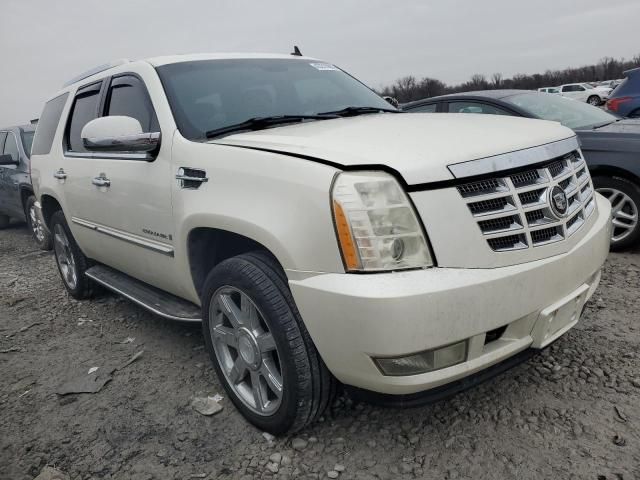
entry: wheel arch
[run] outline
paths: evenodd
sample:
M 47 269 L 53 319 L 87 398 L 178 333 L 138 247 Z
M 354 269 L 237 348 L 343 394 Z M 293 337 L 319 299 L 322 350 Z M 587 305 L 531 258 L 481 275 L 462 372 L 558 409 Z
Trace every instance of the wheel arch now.
M 597 166 L 589 166 L 589 168 L 592 178 L 600 176 L 607 176 L 611 177 L 616 176 L 623 178 L 632 182 L 640 189 L 640 176 L 630 171 L 616 166 L 608 165 L 599 165 Z
M 62 209 L 61 205 L 56 198 L 47 194 L 43 194 L 45 195 L 41 195 L 40 203 L 42 210 L 42 215 L 47 229 L 50 229 L 50 224 L 51 218 L 55 212 Z
M 272 257 L 284 274 L 283 264 L 272 250 L 259 241 L 244 235 L 227 230 L 211 227 L 195 227 L 188 232 L 187 239 L 187 257 L 191 276 L 196 292 L 200 298 L 206 278 L 213 268 L 226 259 L 245 253 L 253 251 L 261 251 Z
M 21 203 L 24 211 L 25 210 L 26 212 L 26 205 L 27 201 L 30 196 L 34 195 L 33 187 L 30 185 L 21 185 L 20 187 L 20 191 Z

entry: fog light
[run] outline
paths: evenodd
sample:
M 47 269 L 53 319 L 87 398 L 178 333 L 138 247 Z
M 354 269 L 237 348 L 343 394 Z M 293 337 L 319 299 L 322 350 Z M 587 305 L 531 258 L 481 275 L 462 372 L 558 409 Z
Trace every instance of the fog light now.
M 465 361 L 467 345 L 466 340 L 452 345 L 407 356 L 392 358 L 378 358 L 374 359 L 378 367 L 384 375 L 393 376 L 403 376 L 420 374 L 452 366 Z

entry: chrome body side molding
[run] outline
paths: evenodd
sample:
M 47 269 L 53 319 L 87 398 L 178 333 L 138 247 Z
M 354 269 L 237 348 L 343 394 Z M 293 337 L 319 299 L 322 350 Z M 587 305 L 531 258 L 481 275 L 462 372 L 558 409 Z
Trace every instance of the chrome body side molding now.
M 91 229 L 103 234 L 110 236 L 135 245 L 172 257 L 174 256 L 174 248 L 170 245 L 152 240 L 126 232 L 101 225 L 76 217 L 72 217 L 72 222 L 83 227 Z

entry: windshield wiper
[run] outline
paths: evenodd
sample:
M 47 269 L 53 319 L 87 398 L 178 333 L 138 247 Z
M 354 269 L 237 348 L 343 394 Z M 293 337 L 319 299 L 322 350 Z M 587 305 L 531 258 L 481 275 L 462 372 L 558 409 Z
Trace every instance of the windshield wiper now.
M 318 115 L 335 115 L 343 117 L 348 116 L 354 116 L 363 114 L 374 113 L 386 112 L 391 113 L 401 113 L 401 111 L 394 109 L 380 108 L 376 107 L 362 106 L 349 106 L 340 110 L 319 113 Z
M 230 133 L 248 130 L 258 130 L 281 124 L 299 122 L 306 120 L 322 120 L 338 118 L 338 115 L 322 114 L 317 115 L 285 115 L 258 117 L 253 117 L 239 123 L 215 129 L 205 132 L 205 137 L 209 139 Z

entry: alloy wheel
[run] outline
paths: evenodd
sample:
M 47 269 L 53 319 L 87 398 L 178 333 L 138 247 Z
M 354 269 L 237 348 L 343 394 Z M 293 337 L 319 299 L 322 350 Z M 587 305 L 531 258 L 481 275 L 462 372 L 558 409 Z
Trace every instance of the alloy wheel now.
M 69 240 L 63 227 L 59 223 L 54 226 L 54 247 L 56 259 L 63 279 L 69 288 L 73 290 L 77 287 L 78 279 L 77 270 L 75 260 L 71 251 Z
M 591 105 L 595 106 L 599 106 L 601 102 L 599 98 L 595 96 L 588 98 L 588 103 Z
M 29 215 L 31 227 L 33 231 L 35 237 L 38 242 L 41 243 L 45 240 L 45 234 L 44 227 L 36 212 L 35 206 L 31 206 L 29 210 Z
M 218 362 L 227 381 L 238 398 L 253 412 L 259 415 L 266 416 L 273 414 L 278 408 L 282 400 L 283 390 L 283 377 L 279 354 L 272 334 L 261 312 L 247 294 L 235 287 L 223 286 L 214 293 L 209 309 L 211 339 Z
M 612 221 L 613 225 L 612 240 L 613 243 L 620 242 L 634 232 L 638 225 L 638 208 L 633 199 L 623 192 L 614 188 L 604 187 L 596 190 L 608 199 L 612 206 Z

